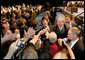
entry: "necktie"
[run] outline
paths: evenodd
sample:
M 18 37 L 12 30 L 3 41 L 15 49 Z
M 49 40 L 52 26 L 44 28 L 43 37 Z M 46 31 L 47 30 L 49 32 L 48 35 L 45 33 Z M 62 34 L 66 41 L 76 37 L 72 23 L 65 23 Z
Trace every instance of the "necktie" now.
M 71 47 L 72 43 L 71 41 L 69 44 L 69 47 Z

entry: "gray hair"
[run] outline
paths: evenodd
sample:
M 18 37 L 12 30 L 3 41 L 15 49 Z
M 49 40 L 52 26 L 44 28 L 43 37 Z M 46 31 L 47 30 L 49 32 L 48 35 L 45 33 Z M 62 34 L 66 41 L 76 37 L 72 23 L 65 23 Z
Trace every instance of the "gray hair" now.
M 73 35 L 75 35 L 79 36 L 80 32 L 80 31 L 77 27 L 73 27 L 68 30 L 71 30 Z
M 55 43 L 57 39 L 57 36 L 55 32 L 51 32 L 51 34 L 50 32 L 48 36 L 50 43 Z
M 65 18 L 63 17 L 57 17 L 56 20 L 60 19 L 61 20 L 63 21 L 61 22 L 65 22 Z

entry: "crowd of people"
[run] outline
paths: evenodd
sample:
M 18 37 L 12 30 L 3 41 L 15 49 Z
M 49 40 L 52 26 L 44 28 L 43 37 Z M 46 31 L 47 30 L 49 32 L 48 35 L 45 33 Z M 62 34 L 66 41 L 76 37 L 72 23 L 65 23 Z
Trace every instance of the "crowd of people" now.
M 83 23 L 80 25 L 77 24 L 74 16 L 72 20 L 66 15 L 64 16 L 66 17 L 60 17 L 54 18 L 56 17 L 55 13 L 56 15 L 56 10 L 54 10 L 54 8 L 50 11 L 46 11 L 46 16 L 43 17 L 40 23 L 42 24 L 42 28 L 38 30 L 35 29 L 38 23 L 37 21 L 33 20 L 33 18 L 35 14 L 33 16 L 33 13 L 34 11 L 39 12 L 43 7 L 42 5 L 32 6 L 27 5 L 27 7 L 24 3 L 21 7 L 21 5 L 11 6 L 13 7 L 8 7 L 8 9 L 2 6 L 1 7 L 1 31 L 2 29 L 1 34 L 1 58 L 4 59 L 83 59 L 84 57 L 84 32 L 83 34 L 84 30 L 84 21 L 83 19 Z M 56 19 L 56 23 L 55 21 Z
M 82 7 L 80 8 L 84 7 L 84 1 L 64 1 L 63 4 L 64 2 L 64 6 L 75 7 Z

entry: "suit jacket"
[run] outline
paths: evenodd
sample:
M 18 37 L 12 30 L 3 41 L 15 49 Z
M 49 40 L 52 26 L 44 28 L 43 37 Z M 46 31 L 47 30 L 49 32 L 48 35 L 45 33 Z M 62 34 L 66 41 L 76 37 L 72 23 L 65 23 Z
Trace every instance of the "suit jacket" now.
M 74 46 L 73 45 L 72 50 L 74 54 L 76 59 L 84 59 L 84 45 L 82 41 L 80 40 L 78 40 Z
M 62 31 L 62 33 L 59 29 L 57 24 L 53 29 L 53 31 L 57 34 L 57 38 L 66 38 L 67 36 L 68 29 L 65 24 L 63 27 Z

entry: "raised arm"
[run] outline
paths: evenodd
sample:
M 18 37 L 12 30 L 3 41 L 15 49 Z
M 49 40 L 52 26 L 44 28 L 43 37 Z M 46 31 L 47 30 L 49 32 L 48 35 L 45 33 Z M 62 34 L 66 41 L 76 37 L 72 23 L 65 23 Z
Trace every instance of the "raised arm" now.
M 72 50 L 69 46 L 65 41 L 63 41 L 65 46 L 67 47 L 68 51 L 69 54 L 71 59 L 75 59 L 75 58 L 74 54 Z
M 35 45 L 37 41 L 40 36 L 41 35 L 47 32 L 46 31 L 44 28 L 43 30 L 42 30 L 38 33 L 36 37 L 33 38 L 30 42 L 34 44 Z
M 1 39 L 1 44 L 5 43 L 6 41 L 13 40 L 15 38 L 15 34 L 11 34 L 6 36 L 2 38 Z

